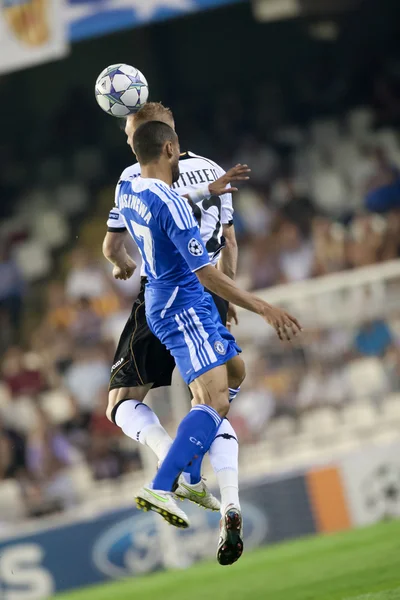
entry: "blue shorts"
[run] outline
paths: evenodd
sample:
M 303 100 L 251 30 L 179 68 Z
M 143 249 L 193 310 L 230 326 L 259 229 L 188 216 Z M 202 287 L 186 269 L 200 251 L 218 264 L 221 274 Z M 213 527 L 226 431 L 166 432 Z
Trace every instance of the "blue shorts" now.
M 205 292 L 203 296 L 194 306 L 179 310 L 174 314 L 164 317 L 152 315 L 147 315 L 147 320 L 151 330 L 170 351 L 184 380 L 188 384 L 205 372 L 217 366 L 224 364 L 241 352 L 240 348 L 237 344 L 234 337 L 222 323 L 216 306 L 210 294 Z

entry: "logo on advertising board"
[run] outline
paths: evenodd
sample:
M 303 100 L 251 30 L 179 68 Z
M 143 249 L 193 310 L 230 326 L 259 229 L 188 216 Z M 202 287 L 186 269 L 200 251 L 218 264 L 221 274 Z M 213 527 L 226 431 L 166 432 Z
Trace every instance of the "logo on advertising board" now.
M 156 515 L 139 513 L 125 519 L 110 527 L 99 536 L 95 542 L 93 549 L 92 559 L 97 569 L 106 576 L 115 579 L 141 573 L 145 573 L 161 569 L 164 565 L 160 541 L 161 528 L 167 528 L 166 524 Z M 185 506 L 191 521 L 191 527 L 183 532 L 168 528 L 168 536 L 173 531 L 179 538 L 179 557 L 185 559 L 185 567 L 199 559 L 208 558 L 214 555 L 217 546 L 219 527 L 219 514 L 201 511 L 191 506 Z M 258 546 L 265 542 L 268 535 L 268 520 L 266 514 L 254 505 L 250 503 L 243 503 L 244 529 L 246 549 Z
M 399 464 L 386 462 L 381 464 L 370 473 L 364 480 L 361 485 L 366 507 L 369 511 L 375 515 L 376 519 L 382 519 L 400 516 L 400 468 Z

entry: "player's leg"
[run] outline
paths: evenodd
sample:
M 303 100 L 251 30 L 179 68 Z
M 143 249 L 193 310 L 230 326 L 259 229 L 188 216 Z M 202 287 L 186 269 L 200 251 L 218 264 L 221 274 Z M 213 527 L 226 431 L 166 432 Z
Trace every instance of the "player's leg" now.
M 200 376 L 190 386 L 193 394 L 199 398 L 199 402 L 191 410 L 179 425 L 175 439 L 168 453 L 160 467 L 151 485 L 143 487 L 139 492 L 136 499 L 139 508 L 154 510 L 159 513 L 169 522 L 180 527 L 187 527 L 189 523 L 185 516 L 177 514 L 175 505 L 170 506 L 170 493 L 174 489 L 179 476 L 190 461 L 200 459 L 208 450 L 225 415 L 229 409 L 227 372 L 225 365 L 220 365 Z
M 209 305 L 212 318 L 221 337 L 227 344 L 235 344 L 234 336 L 229 332 L 223 324 L 226 318 L 228 307 L 228 303 L 214 294 L 210 294 L 207 299 Z M 237 355 L 227 362 L 229 394 L 230 403 L 236 396 L 245 377 L 245 368 L 244 361 Z M 191 465 L 186 469 L 185 476 L 191 479 L 187 482 L 193 485 L 198 485 L 201 480 L 201 461 L 193 461 Z M 219 439 L 213 449 L 212 453 L 216 460 L 211 462 L 214 469 L 214 464 L 219 464 L 218 470 L 224 469 L 225 457 L 227 460 L 227 468 L 231 469 L 231 461 L 224 449 L 220 461 L 218 457 L 219 452 L 222 445 Z M 233 438 L 227 437 L 223 438 L 224 440 L 237 439 L 236 435 L 232 427 L 228 422 L 224 422 L 222 426 L 225 433 Z M 232 459 L 234 462 L 237 452 L 237 442 L 235 447 L 235 441 L 225 445 L 233 445 L 232 450 Z M 238 479 L 238 466 L 236 457 L 236 482 Z M 227 496 L 221 488 L 221 498 Z M 198 401 L 197 397 L 192 399 L 192 405 Z M 217 475 L 218 483 L 220 477 Z
M 200 301 L 196 307 L 185 310 L 167 319 L 147 318 L 153 331 L 170 350 L 183 377 L 189 385 L 197 403 L 179 425 L 176 437 L 151 486 L 142 488 L 137 497 L 138 504 L 162 513 L 165 518 L 169 521 L 168 508 L 160 511 L 163 495 L 172 490 L 179 475 L 193 459 L 200 459 L 207 452 L 223 419 L 229 409 L 228 377 L 226 363 L 237 354 L 239 350 L 235 342 L 223 340 L 211 316 L 208 302 Z
M 125 435 L 133 440 L 149 447 L 156 455 L 160 462 L 165 458 L 172 443 L 172 439 L 160 422 L 157 416 L 154 412 L 148 405 L 144 403 L 144 399 L 151 388 L 153 384 L 148 384 L 143 386 L 114 389 L 109 392 L 107 412 L 107 417 L 119 427 L 121 428 Z
M 230 422 L 225 417 L 209 450 L 210 461 L 218 482 L 221 495 L 221 510 L 220 533 L 217 549 L 217 560 L 222 565 L 231 565 L 239 559 L 243 551 L 243 522 L 239 498 L 239 475 L 238 470 L 239 446 L 237 436 Z M 230 402 L 235 398 L 245 377 L 245 364 L 238 354 L 227 362 L 227 370 Z M 219 324 L 225 325 L 227 309 L 227 304 L 213 294 L 213 299 L 219 315 L 213 310 L 214 319 L 221 335 L 227 341 L 234 339 L 231 333 Z M 193 461 L 189 470 L 195 481 L 201 477 L 201 464 L 197 461 Z
M 245 377 L 244 363 L 238 359 L 237 361 L 233 360 L 227 364 L 228 368 L 229 392 L 230 402 L 234 399 L 240 390 L 240 386 Z M 213 311 L 214 320 L 217 322 L 219 315 L 219 319 L 223 326 L 225 331 L 221 331 L 222 336 L 226 338 L 226 333 L 233 338 L 232 334 L 226 329 L 227 316 L 228 312 L 229 304 L 227 301 L 210 291 L 206 290 L 209 293 L 213 300 L 217 311 Z
M 121 335 L 114 359 L 111 373 L 108 403 L 106 414 L 109 419 L 122 429 L 125 434 L 132 439 L 150 447 L 161 462 L 164 459 L 172 443 L 172 439 L 162 426 L 158 418 L 149 406 L 143 402 L 150 388 L 170 384 L 175 363 L 168 351 L 153 334 L 148 327 L 145 314 L 144 297 L 144 284 L 142 286 L 137 299 L 133 306 L 132 312 Z
M 239 445 L 236 433 L 228 419 L 224 419 L 209 450 L 210 461 L 218 482 L 221 496 L 221 510 L 220 533 L 217 550 L 217 560 L 222 565 L 231 565 L 239 559 L 243 551 L 243 522 L 239 498 Z M 237 356 L 227 363 L 230 402 L 232 397 L 233 386 L 238 389 L 245 376 L 245 369 L 243 361 Z

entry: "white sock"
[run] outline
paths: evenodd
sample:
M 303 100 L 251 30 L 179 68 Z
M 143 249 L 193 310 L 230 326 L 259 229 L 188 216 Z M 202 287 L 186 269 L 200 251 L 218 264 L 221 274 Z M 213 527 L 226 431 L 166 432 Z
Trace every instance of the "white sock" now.
M 160 461 L 165 458 L 173 441 L 160 422 L 156 415 L 149 406 L 134 399 L 122 402 L 118 407 L 116 411 L 115 418 L 116 423 L 128 437 L 145 445 L 152 449 Z
M 240 509 L 239 494 L 238 471 L 238 460 L 239 448 L 236 434 L 232 426 L 228 420 L 224 419 L 212 444 L 209 450 L 210 461 L 217 478 L 221 495 L 221 513 L 224 514 L 225 510 L 228 505 L 232 504 Z

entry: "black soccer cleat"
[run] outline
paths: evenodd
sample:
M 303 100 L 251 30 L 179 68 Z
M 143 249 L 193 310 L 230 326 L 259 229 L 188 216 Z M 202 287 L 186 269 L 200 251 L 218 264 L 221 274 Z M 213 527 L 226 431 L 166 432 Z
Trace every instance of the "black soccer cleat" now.
M 229 505 L 220 521 L 220 535 L 217 552 L 217 559 L 220 565 L 224 566 L 233 564 L 240 558 L 243 552 L 243 526 L 242 517 L 240 509 L 232 505 Z

